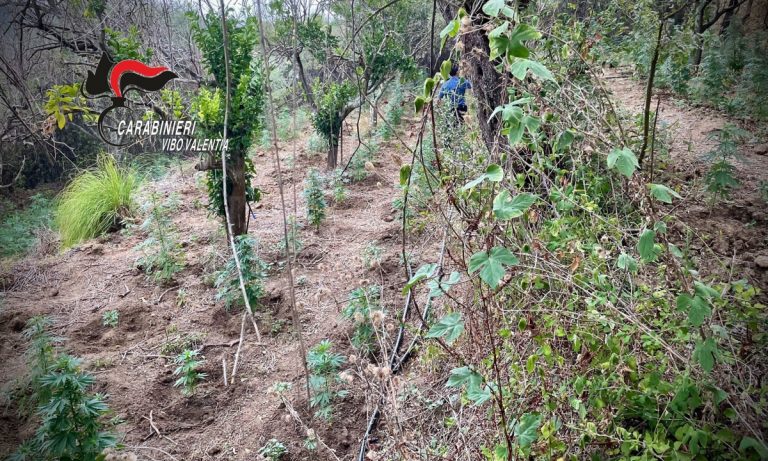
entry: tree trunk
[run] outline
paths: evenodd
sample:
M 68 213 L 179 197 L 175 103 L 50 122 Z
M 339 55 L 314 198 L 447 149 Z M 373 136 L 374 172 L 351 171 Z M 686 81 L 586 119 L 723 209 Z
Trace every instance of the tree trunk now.
M 727 11 L 724 16 L 721 24 L 720 35 L 725 35 L 730 25 L 735 11 L 738 7 L 737 0 L 731 0 L 727 8 Z
M 491 118 L 491 114 L 496 107 L 506 102 L 506 86 L 503 76 L 496 69 L 494 63 L 489 60 L 490 52 L 489 43 L 484 26 L 488 19 L 484 14 L 480 13 L 474 15 L 467 32 L 461 35 L 461 41 L 464 51 L 462 55 L 464 75 L 472 85 L 472 90 L 477 100 L 477 120 L 484 143 L 491 154 L 508 148 L 508 139 L 501 134 L 501 120 L 497 117 Z M 457 10 L 455 6 L 446 2 L 441 2 L 441 12 L 446 21 L 450 21 L 455 17 Z M 468 11 L 479 11 L 484 1 L 474 0 L 464 0 L 463 7 Z
M 246 195 L 245 172 L 245 162 L 243 156 L 233 153 L 231 157 L 227 170 L 231 183 L 231 187 L 227 199 L 230 212 L 230 218 L 232 222 L 232 231 L 234 236 L 242 235 L 247 232 L 246 219 Z
M 327 161 L 327 166 L 328 170 L 334 170 L 337 166 L 339 139 L 340 134 L 338 133 L 331 136 L 329 140 L 329 147 Z

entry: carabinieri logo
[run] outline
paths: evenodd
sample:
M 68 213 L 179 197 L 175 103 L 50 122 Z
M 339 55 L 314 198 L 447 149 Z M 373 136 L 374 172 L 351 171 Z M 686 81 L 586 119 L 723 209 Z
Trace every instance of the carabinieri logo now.
M 95 72 L 88 71 L 88 76 L 82 88 L 84 97 L 99 97 L 108 93 L 113 104 L 102 111 L 98 119 L 98 126 L 99 134 L 106 143 L 115 146 L 120 146 L 125 144 L 114 143 L 105 135 L 103 126 L 104 120 L 108 113 L 120 107 L 125 107 L 126 93 L 132 90 L 147 92 L 159 91 L 171 80 L 179 76 L 165 67 L 152 67 L 136 60 L 124 60 L 114 63 L 107 54 L 103 53 Z

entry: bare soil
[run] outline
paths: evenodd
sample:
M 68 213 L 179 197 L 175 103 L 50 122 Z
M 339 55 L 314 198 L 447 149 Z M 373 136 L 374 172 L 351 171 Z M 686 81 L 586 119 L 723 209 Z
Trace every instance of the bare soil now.
M 653 182 L 682 187 L 683 200 L 677 200 L 663 211 L 674 214 L 679 220 L 670 229 L 679 244 L 684 245 L 689 242 L 696 265 L 706 274 L 718 274 L 722 281 L 744 279 L 761 288 L 764 300 L 768 291 L 768 205 L 760 190 L 761 182 L 768 180 L 768 140 L 758 138 L 767 134 L 768 128 L 755 122 L 736 120 L 721 112 L 708 107 L 694 106 L 667 93 L 661 92 L 652 99 L 651 110 L 655 110 L 658 96 L 660 101 L 657 129 L 659 140 L 665 139 L 665 149 L 656 148 L 655 162 L 664 170 Z M 717 147 L 717 139 L 712 135 L 729 123 L 739 126 L 753 134 L 753 138 L 740 145 L 738 154 L 732 161 L 736 168 L 736 177 L 740 183 L 728 200 L 713 202 L 705 190 L 704 177 L 712 161 L 707 155 Z M 642 114 L 645 98 L 644 84 L 634 79 L 626 69 L 613 69 L 605 72 L 604 81 L 619 109 L 635 114 Z

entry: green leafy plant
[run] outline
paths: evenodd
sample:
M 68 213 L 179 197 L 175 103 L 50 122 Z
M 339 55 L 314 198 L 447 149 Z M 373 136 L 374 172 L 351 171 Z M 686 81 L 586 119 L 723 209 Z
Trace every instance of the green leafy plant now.
M 175 274 L 184 269 L 184 254 L 177 239 L 175 227 L 169 216 L 177 206 L 173 197 L 162 203 L 156 193 L 151 193 L 149 202 L 145 207 L 146 218 L 141 226 L 141 230 L 148 233 L 148 238 L 136 247 L 144 253 L 137 263 L 155 282 L 166 284 L 172 281 Z
M 186 396 L 191 396 L 194 392 L 199 382 L 208 375 L 199 371 L 199 368 L 203 365 L 204 360 L 198 359 L 199 353 L 197 350 L 185 350 L 173 360 L 178 366 L 174 371 L 174 375 L 179 377 L 174 383 L 174 387 L 182 387 L 182 394 Z
M 76 177 L 65 188 L 57 199 L 56 222 L 62 237 L 62 244 L 65 248 L 115 229 L 122 225 L 122 220 L 131 214 L 134 207 L 133 197 L 139 185 L 138 176 L 129 168 L 119 167 L 111 156 L 100 156 L 97 168 L 93 170 L 87 170 Z
M 109 412 L 104 395 L 87 393 L 95 381 L 91 375 L 82 371 L 80 359 L 64 354 L 58 355 L 54 345 L 61 340 L 48 335 L 47 329 L 51 322 L 43 317 L 35 317 L 29 320 L 23 336 L 30 341 L 28 358 L 30 370 L 28 390 L 32 393 L 22 408 L 31 408 L 34 404 L 37 409 L 34 415 L 40 419 L 40 425 L 32 438 L 24 442 L 9 459 L 15 461 L 38 461 L 73 460 L 96 461 L 103 450 L 116 444 L 116 438 L 102 420 Z
M 258 454 L 270 461 L 276 461 L 283 457 L 288 451 L 285 445 L 277 439 L 272 439 L 268 440 L 264 446 L 258 450 Z
M 103 313 L 102 317 L 102 321 L 103 325 L 112 328 L 116 328 L 118 324 L 119 318 L 119 310 L 108 310 Z
M 342 315 L 346 318 L 353 321 L 354 327 L 354 331 L 351 340 L 353 346 L 360 351 L 362 355 L 366 356 L 372 353 L 376 350 L 376 328 L 381 329 L 385 313 L 380 304 L 380 287 L 375 285 L 364 287 L 360 287 L 353 290 L 349 293 L 347 305 L 342 311 Z
M 330 181 L 330 186 L 334 203 L 341 204 L 346 201 L 349 195 L 349 190 L 345 187 L 349 181 L 345 174 L 344 176 L 339 168 L 334 171 Z
M 36 234 L 38 230 L 50 227 L 53 223 L 53 201 L 42 194 L 35 194 L 30 199 L 29 203 L 17 210 L 5 212 L 0 218 L 0 257 L 7 257 L 22 254 L 34 246 L 37 240 Z
M 235 245 L 240 261 L 243 280 L 251 309 L 257 309 L 265 292 L 263 281 L 267 275 L 268 265 L 258 257 L 256 251 L 257 243 L 252 237 L 246 235 L 235 237 Z M 235 260 L 231 257 L 223 269 L 216 274 L 215 287 L 217 288 L 216 299 L 223 300 L 227 309 L 236 306 L 244 306 L 245 304 L 242 298 L 242 293 Z
M 710 138 L 718 141 L 718 146 L 707 155 L 713 162 L 705 177 L 706 186 L 714 200 L 721 199 L 727 199 L 734 188 L 738 186 L 739 182 L 735 176 L 735 168 L 731 162 L 738 152 L 738 143 L 748 135 L 749 133 L 731 124 L 725 126 L 720 130 L 712 134 Z
M 366 268 L 373 268 L 381 264 L 382 260 L 382 249 L 374 243 L 370 241 L 363 250 L 362 256 L 363 264 Z
M 307 205 L 307 218 L 309 223 L 319 231 L 320 225 L 326 217 L 326 208 L 327 206 L 324 194 L 322 177 L 316 169 L 311 169 L 305 183 L 304 195 Z
M 316 408 L 315 415 L 326 420 L 331 420 L 333 409 L 332 404 L 335 399 L 345 397 L 348 392 L 339 388 L 342 381 L 339 377 L 339 368 L 346 360 L 343 355 L 333 352 L 333 344 L 327 340 L 323 341 L 311 348 L 307 355 L 307 363 L 310 373 L 309 382 L 312 393 L 310 404 L 311 408 Z

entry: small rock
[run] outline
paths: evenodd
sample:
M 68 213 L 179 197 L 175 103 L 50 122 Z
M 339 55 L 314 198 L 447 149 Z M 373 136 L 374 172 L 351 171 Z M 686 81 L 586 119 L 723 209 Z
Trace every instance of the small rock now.
M 213 446 L 215 447 L 211 447 L 207 452 L 207 453 L 209 456 L 213 456 L 218 454 L 221 452 L 221 448 L 217 446 Z
M 760 269 L 764 270 L 768 269 L 768 255 L 760 255 L 755 257 L 754 262 L 756 266 Z
M 388 215 L 383 218 L 383 220 L 386 222 L 392 222 L 394 220 L 394 216 L 390 215 Z
M 753 150 L 756 155 L 768 155 L 768 143 L 757 145 L 756 145 Z

